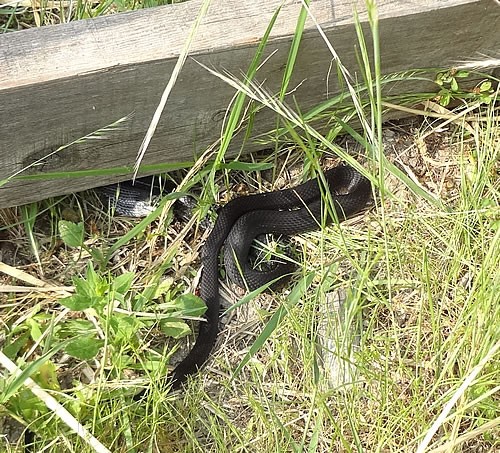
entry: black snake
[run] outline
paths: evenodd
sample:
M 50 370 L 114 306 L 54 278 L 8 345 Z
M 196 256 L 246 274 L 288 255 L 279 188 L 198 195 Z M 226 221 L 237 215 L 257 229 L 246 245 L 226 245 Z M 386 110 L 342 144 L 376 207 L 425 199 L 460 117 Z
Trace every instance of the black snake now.
M 270 271 L 263 272 L 254 270 L 248 263 L 248 253 L 254 239 L 262 233 L 297 234 L 313 230 L 332 221 L 334 217 L 341 221 L 360 211 L 366 204 L 371 194 L 370 182 L 349 166 L 339 166 L 324 172 L 324 181 L 329 191 L 316 179 L 310 180 L 294 188 L 237 198 L 226 204 L 221 210 L 204 247 L 202 256 L 203 268 L 200 286 L 200 294 L 207 306 L 205 315 L 206 322 L 201 322 L 195 346 L 173 371 L 172 387 L 176 388 L 186 381 L 187 377 L 197 371 L 206 361 L 214 345 L 219 329 L 219 314 L 220 308 L 219 291 L 218 258 L 222 246 L 225 242 L 225 264 L 229 274 L 241 285 L 245 284 L 247 288 L 254 289 L 289 272 L 293 269 L 289 264 L 283 264 Z M 145 178 L 139 187 L 131 183 L 121 183 L 118 196 L 116 185 L 99 188 L 99 192 L 113 204 L 119 214 L 137 216 L 142 216 L 150 213 L 148 199 L 160 192 Z M 25 451 L 33 451 L 34 433 L 28 429 L 25 432 Z M 329 205 L 323 202 L 331 197 L 333 212 L 324 208 Z M 140 392 L 134 399 L 142 399 L 146 392 Z
M 206 322 L 200 322 L 198 337 L 192 349 L 173 371 L 172 386 L 177 389 L 187 378 L 203 366 L 214 346 L 219 330 L 220 303 L 219 294 L 219 254 L 225 243 L 224 259 L 226 271 L 230 278 L 242 287 L 252 290 L 292 272 L 296 266 L 290 263 L 282 263 L 270 270 L 260 271 L 253 268 L 248 257 L 252 243 L 257 236 L 266 233 L 289 235 L 304 233 L 316 229 L 332 221 L 334 217 L 341 221 L 355 214 L 365 206 L 371 194 L 371 183 L 350 166 L 341 165 L 324 172 L 324 185 L 313 179 L 293 188 L 241 197 L 232 200 L 220 210 L 215 224 L 203 248 L 202 255 L 203 268 L 200 285 L 200 296 L 208 306 L 204 316 Z M 100 188 L 99 192 L 111 201 L 118 214 L 136 216 L 147 215 L 152 209 L 148 200 L 162 192 L 154 180 L 144 178 L 135 183 L 121 182 L 117 196 L 117 185 Z M 334 209 L 324 209 L 329 205 Z M 332 203 L 325 203 L 330 198 Z
M 244 277 L 239 279 L 239 284 L 245 283 L 248 289 L 255 289 L 293 270 L 290 264 L 284 264 L 268 272 L 253 270 L 248 262 L 248 253 L 254 239 L 260 234 L 269 233 L 290 235 L 308 232 L 332 221 L 335 216 L 341 221 L 360 211 L 366 204 L 371 194 L 371 184 L 366 178 L 349 166 L 339 166 L 324 172 L 324 180 L 328 188 L 329 195 L 315 178 L 293 188 L 237 198 L 226 204 L 220 211 L 216 222 L 203 248 L 202 257 L 203 268 L 200 286 L 200 296 L 206 304 L 205 322 L 200 323 L 198 336 L 194 346 L 187 356 L 174 368 L 172 383 L 174 388 L 179 387 L 188 377 L 202 367 L 214 346 L 219 330 L 220 303 L 219 294 L 219 254 L 225 242 L 225 258 L 228 273 L 238 279 L 241 269 Z M 324 204 L 331 197 L 332 204 Z M 329 205 L 333 207 L 332 211 L 324 207 Z

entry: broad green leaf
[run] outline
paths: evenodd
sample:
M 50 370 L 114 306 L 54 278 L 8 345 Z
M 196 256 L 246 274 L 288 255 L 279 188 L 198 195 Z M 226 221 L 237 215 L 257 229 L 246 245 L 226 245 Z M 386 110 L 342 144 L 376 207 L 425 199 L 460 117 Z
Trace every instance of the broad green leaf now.
M 116 316 L 110 319 L 110 324 L 114 334 L 114 341 L 124 343 L 129 343 L 134 339 L 136 332 L 144 325 L 140 321 L 135 318 L 131 317 L 126 317 Z
M 441 104 L 439 105 L 446 106 L 450 103 L 451 99 L 451 94 L 450 92 L 446 90 L 443 90 L 439 92 L 440 100 L 439 102 Z
M 54 390 L 60 390 L 59 383 L 57 377 L 57 368 L 54 363 L 50 361 L 46 361 L 40 368 L 38 372 L 37 381 L 43 388 Z
M 41 415 L 39 414 L 46 414 L 47 408 L 43 402 L 27 388 L 21 387 L 18 391 L 9 401 L 9 407 L 13 407 L 16 412 L 22 413 L 24 417 L 32 419 Z
M 65 352 L 75 358 L 82 360 L 89 360 L 95 357 L 99 351 L 99 350 L 104 344 L 103 340 L 99 340 L 94 336 L 81 336 L 71 340 L 68 344 L 64 349 Z
M 78 335 L 87 335 L 91 333 L 95 332 L 95 328 L 94 324 L 90 321 L 86 319 L 70 319 L 58 325 L 57 337 L 63 339 L 72 338 Z
M 94 295 L 94 293 L 93 289 L 90 284 L 87 280 L 79 277 L 73 277 L 73 284 L 75 287 L 75 293 L 80 295 L 82 296 L 86 296 L 90 297 Z
M 17 356 L 20 350 L 24 348 L 27 344 L 31 337 L 30 332 L 25 326 L 23 326 L 24 330 L 21 335 L 18 336 L 14 341 L 10 343 L 6 343 L 3 348 L 3 352 L 9 359 L 14 360 Z
M 38 339 L 42 336 L 42 332 L 39 323 L 35 320 L 36 319 L 30 318 L 26 320 L 26 324 L 30 327 L 30 333 L 31 337 L 34 341 L 38 341 Z
M 98 248 L 91 248 L 88 250 L 94 261 L 94 262 L 98 263 L 99 266 L 103 268 L 106 266 L 106 258 L 102 250 Z
M 189 334 L 191 330 L 187 324 L 183 320 L 177 319 L 179 320 L 168 320 L 160 322 L 160 327 L 162 331 L 167 335 L 173 338 L 177 339 L 185 336 Z
M 173 278 L 169 277 L 167 277 L 167 278 L 160 282 L 155 289 L 155 292 L 152 298 L 152 299 L 156 299 L 164 295 L 171 289 L 172 289 L 174 282 Z
M 492 86 L 492 85 L 491 81 L 486 81 L 482 83 L 481 82 L 480 88 L 480 92 L 485 92 L 490 90 Z
M 193 294 L 189 293 L 188 294 L 184 294 L 176 298 L 174 301 L 175 308 L 181 311 L 184 316 L 201 316 L 206 310 L 206 305 L 204 301 L 199 297 Z
M 115 278 L 112 282 L 111 286 L 113 291 L 120 294 L 125 295 L 130 289 L 132 285 L 135 275 L 133 272 L 127 272 Z
M 83 245 L 84 237 L 84 226 L 83 222 L 77 223 L 79 224 L 64 220 L 60 220 L 58 223 L 58 227 L 61 238 L 66 245 L 70 247 L 80 247 Z
M 60 299 L 60 303 L 64 306 L 68 308 L 73 311 L 82 311 L 86 309 L 94 307 L 99 306 L 103 299 L 100 297 L 94 296 L 90 296 L 78 294 L 73 295 L 65 298 Z
M 86 276 L 85 278 L 88 284 L 89 292 L 91 295 L 102 296 L 105 294 L 109 287 L 106 281 L 99 275 L 95 271 L 91 262 L 89 260 L 87 267 Z

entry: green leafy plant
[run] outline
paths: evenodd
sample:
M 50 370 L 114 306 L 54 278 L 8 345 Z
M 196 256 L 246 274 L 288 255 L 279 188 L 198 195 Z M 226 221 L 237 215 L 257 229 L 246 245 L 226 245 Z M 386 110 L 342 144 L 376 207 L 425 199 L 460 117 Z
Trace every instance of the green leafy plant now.
M 150 352 L 144 345 L 144 338 L 152 329 L 158 329 L 166 337 L 180 338 L 190 333 L 185 317 L 200 317 L 206 308 L 202 300 L 193 294 L 179 294 L 179 287 L 170 279 L 141 290 L 134 290 L 135 272 L 127 272 L 116 276 L 104 269 L 103 254 L 85 244 L 85 232 L 83 222 L 77 223 L 60 220 L 58 226 L 62 241 L 68 248 L 80 248 L 99 260 L 100 266 L 95 267 L 95 260 L 89 259 L 82 275 L 77 275 L 72 278 L 74 288 L 72 294 L 57 300 L 66 310 L 62 316 L 55 317 L 42 310 L 42 304 L 35 306 L 25 320 L 13 325 L 6 336 L 5 346 L 2 352 L 23 370 L 20 374 L 0 383 L 1 396 L 0 404 L 4 404 L 13 416 L 33 421 L 31 428 L 48 436 L 58 432 L 57 425 L 48 422 L 50 413 L 46 406 L 23 385 L 29 376 L 41 387 L 59 392 L 63 391 L 58 379 L 60 352 L 70 356 L 71 363 L 100 361 L 102 370 L 119 379 L 124 370 L 137 368 L 137 355 L 140 350 L 141 370 L 156 371 L 165 375 L 163 353 Z M 67 409 L 81 421 L 92 415 L 86 408 L 90 401 L 96 402 L 102 397 L 111 403 L 121 393 L 111 392 L 96 392 L 96 388 L 84 386 L 73 378 L 72 398 L 66 401 Z M 23 355 L 30 348 L 32 354 L 40 349 L 45 352 L 34 360 L 25 359 Z M 136 315 L 136 310 L 146 308 L 153 310 Z M 151 301 L 159 302 L 152 306 Z
M 469 71 L 452 68 L 445 72 L 441 72 L 437 74 L 435 81 L 441 88 L 436 97 L 440 105 L 445 106 L 449 105 L 453 99 L 468 98 L 472 98 L 484 103 L 488 104 L 494 100 L 494 92 L 491 80 L 484 80 L 479 83 L 471 90 L 463 90 L 459 84 L 459 79 L 466 79 L 470 77 Z
M 115 277 L 95 270 L 90 260 L 87 265 L 85 277 L 73 277 L 75 293 L 60 300 L 62 305 L 75 312 L 91 311 L 105 327 L 109 320 L 108 341 L 112 345 L 123 347 L 126 344 L 138 346 L 137 334 L 141 328 L 153 326 L 155 315 L 141 319 L 122 313 L 115 313 L 112 309 L 125 305 L 126 298 L 130 299 L 132 308 L 142 306 L 144 298 L 148 299 L 152 297 L 148 289 L 141 293 L 131 294 L 131 289 L 135 276 L 134 272 L 128 272 Z M 161 312 L 160 328 L 165 335 L 178 339 L 191 331 L 183 319 L 187 316 L 201 316 L 206 308 L 202 300 L 191 294 L 182 294 L 175 298 L 175 293 L 169 293 L 170 285 L 163 286 L 159 284 L 153 298 L 167 297 L 167 303 L 157 305 Z M 67 321 L 57 332 L 57 336 L 63 339 L 74 337 L 65 349 L 67 353 L 82 360 L 88 360 L 96 356 L 104 341 L 97 338 L 97 331 L 90 321 L 80 319 Z M 60 220 L 59 229 L 63 242 L 70 247 L 82 247 L 103 264 L 103 253 L 84 245 L 84 224 Z

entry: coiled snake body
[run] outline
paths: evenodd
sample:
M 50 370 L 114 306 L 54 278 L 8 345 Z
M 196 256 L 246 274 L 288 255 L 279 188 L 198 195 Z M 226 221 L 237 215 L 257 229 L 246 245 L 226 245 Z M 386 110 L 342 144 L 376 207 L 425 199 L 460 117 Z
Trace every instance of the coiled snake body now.
M 277 268 L 268 272 L 252 270 L 248 262 L 248 253 L 253 240 L 260 234 L 270 233 L 291 235 L 308 232 L 332 221 L 335 216 L 341 221 L 360 211 L 366 204 L 371 194 L 371 186 L 369 181 L 349 166 L 339 166 L 324 172 L 325 188 L 317 179 L 313 179 L 293 188 L 272 192 L 252 195 L 235 199 L 226 204 L 220 211 L 216 222 L 203 248 L 202 257 L 203 268 L 200 286 L 200 296 L 206 304 L 205 322 L 200 323 L 199 332 L 194 346 L 187 356 L 174 369 L 172 383 L 174 389 L 178 387 L 205 363 L 215 343 L 219 330 L 219 317 L 220 313 L 218 261 L 222 246 L 226 243 L 225 251 L 226 265 L 229 274 L 238 276 L 242 270 L 244 282 L 249 289 L 254 289 L 282 275 L 290 272 L 293 268 L 288 264 L 281 265 Z M 325 200 L 331 198 L 331 209 L 325 209 Z M 239 262 L 234 265 L 234 258 Z

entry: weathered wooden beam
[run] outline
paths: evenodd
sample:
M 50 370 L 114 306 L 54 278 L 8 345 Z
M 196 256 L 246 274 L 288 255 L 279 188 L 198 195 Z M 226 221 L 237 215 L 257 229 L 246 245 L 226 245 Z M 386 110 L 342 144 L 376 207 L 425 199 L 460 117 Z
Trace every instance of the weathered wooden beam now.
M 202 1 L 192 0 L 186 3 L 0 35 L 0 181 L 64 145 L 133 112 L 124 130 L 112 133 L 106 140 L 76 144 L 52 156 L 26 172 L 28 174 L 132 166 L 138 149 Z M 500 8 L 494 0 L 444 0 L 406 1 L 378 0 L 383 71 L 387 73 L 415 68 L 444 66 L 500 48 Z M 192 59 L 188 59 L 172 92 L 160 123 L 143 162 L 149 164 L 191 160 L 219 137 L 223 114 L 234 93 L 233 89 L 209 73 Z M 208 14 L 203 21 L 190 54 L 205 65 L 238 75 L 246 71 L 259 41 L 282 0 L 213 0 Z M 337 90 L 336 75 L 329 72 L 332 57 L 310 20 L 306 27 L 291 86 L 299 85 L 294 95 L 302 110 L 322 101 Z M 357 42 L 352 15 L 354 0 L 311 0 L 311 8 L 345 65 L 354 73 L 357 66 L 354 48 Z M 0 207 L 17 205 L 130 177 L 125 175 L 110 177 L 88 177 L 42 181 L 15 180 L 0 188 Z M 269 90 L 278 90 L 301 3 L 296 0 L 286 2 L 281 11 L 267 47 L 267 55 L 275 52 L 258 73 L 259 81 L 265 80 Z M 272 113 L 264 110 L 256 116 L 255 130 L 261 132 L 272 128 L 274 122 Z M 366 12 L 360 11 L 361 20 L 366 21 Z

